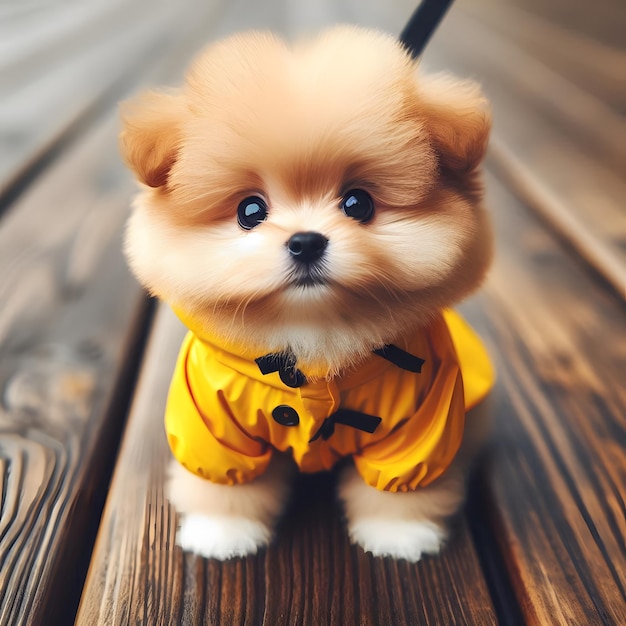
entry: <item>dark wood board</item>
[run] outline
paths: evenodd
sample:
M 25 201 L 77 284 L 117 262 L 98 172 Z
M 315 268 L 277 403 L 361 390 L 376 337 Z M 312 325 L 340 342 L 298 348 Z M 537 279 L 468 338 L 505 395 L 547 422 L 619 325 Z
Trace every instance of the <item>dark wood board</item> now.
M 536 12 L 528 1 L 474 0 L 470 2 L 464 1 L 458 5 L 460 9 L 478 18 L 484 24 L 504 36 L 538 60 L 555 73 L 604 102 L 618 114 L 626 110 L 626 49 L 612 46 L 605 36 L 596 38 L 568 27 L 563 19 L 553 19 Z M 626 12 L 622 24 L 626 28 Z
M 292 504 L 279 529 L 277 539 L 267 551 L 253 557 L 222 563 L 185 554 L 175 544 L 175 512 L 163 496 L 164 471 L 170 456 L 163 430 L 162 419 L 169 381 L 184 329 L 167 308 L 161 308 L 154 326 L 102 522 L 77 621 L 77 625 L 152 624 L 310 624 L 372 624 L 496 624 L 493 609 L 465 521 L 459 518 L 451 543 L 442 556 L 414 564 L 376 558 L 349 544 L 334 495 L 334 474 L 298 478 Z
M 86 3 L 76 6 L 54 0 L 50 3 L 35 5 L 30 10 L 3 16 L 0 26 L 0 213 L 8 207 L 17 194 L 33 182 L 40 171 L 102 115 L 106 114 L 137 80 L 137 76 L 149 70 L 168 40 L 179 31 L 171 27 L 180 21 L 181 9 L 189 9 L 199 4 L 191 0 L 176 5 L 166 0 L 120 0 Z
M 0 325 L 0 387 L 3 391 L 0 412 L 0 455 L 4 463 L 0 534 L 0 624 L 40 624 L 80 590 L 84 556 L 97 525 L 97 516 L 124 416 L 124 397 L 133 378 L 132 370 L 141 337 L 139 322 L 145 315 L 145 300 L 119 257 L 120 229 L 126 197 L 119 194 L 119 179 L 98 188 L 115 168 L 103 163 L 97 152 L 114 127 L 111 123 L 90 138 L 40 182 L 38 188 L 10 212 L 0 228 L 0 265 L 3 269 L 0 292 L 3 303 Z
M 99 537 L 78 624 L 308 623 L 415 624 L 495 623 L 494 610 L 477 557 L 481 557 L 496 608 L 509 601 L 497 583 L 511 583 L 526 623 L 626 624 L 624 541 L 626 358 L 624 307 L 585 264 L 585 245 L 563 249 L 558 240 L 573 240 L 559 220 L 550 220 L 552 235 L 492 178 L 490 202 L 498 220 L 499 258 L 482 296 L 466 305 L 467 315 L 488 340 L 501 373 L 493 400 L 497 417 L 493 445 L 480 474 L 470 516 L 480 556 L 462 518 L 446 555 L 415 566 L 373 558 L 348 545 L 333 498 L 333 475 L 302 479 L 275 546 L 258 556 L 222 564 L 185 555 L 174 546 L 175 518 L 161 491 L 167 452 L 162 432 L 162 405 L 181 330 L 166 313 L 160 313 Z M 103 73 L 77 100 L 68 100 L 66 119 L 50 115 L 52 134 L 36 134 L 34 157 L 19 157 L 14 164 L 27 169 L 45 153 L 50 157 L 13 195 L 32 189 L 11 206 L 0 225 L 0 624 L 60 624 L 74 612 L 65 600 L 80 588 L 131 390 L 145 319 L 145 301 L 125 270 L 118 249 L 129 187 L 115 156 L 115 123 L 102 113 L 133 84 L 139 67 L 158 69 L 143 79 L 153 83 L 176 82 L 183 59 L 206 39 L 246 27 L 269 27 L 290 34 L 315 30 L 330 21 L 359 21 L 398 32 L 415 3 L 402 0 L 385 6 L 372 0 L 312 4 L 302 13 L 291 2 L 257 3 L 234 0 L 217 19 L 208 21 L 209 5 L 192 0 L 188 14 L 177 4 L 171 21 L 148 15 L 140 38 L 144 57 L 154 50 L 156 65 L 113 45 L 101 57 Z M 523 165 L 579 219 L 578 232 L 589 231 L 596 249 L 610 251 L 621 285 L 626 232 L 622 205 L 624 185 L 615 166 L 625 153 L 610 128 L 620 128 L 621 94 L 612 89 L 610 70 L 595 78 L 592 64 L 504 26 L 490 10 L 492 0 L 460 2 L 430 46 L 426 63 L 484 77 L 496 105 L 496 133 L 522 160 Z M 617 0 L 601 0 L 588 16 L 585 2 L 510 2 L 561 36 L 581 40 L 602 59 L 623 59 L 623 8 Z M 561 70 L 601 115 L 577 133 L 579 111 L 556 90 L 542 96 L 528 72 L 518 81 L 506 61 L 514 60 L 546 77 Z M 497 613 L 502 623 L 515 623 L 518 607 Z M 135 69 L 121 73 L 109 63 L 121 57 Z M 61 139 L 71 127 L 76 145 Z
M 494 269 L 479 299 L 473 302 L 467 314 L 489 343 L 496 360 L 499 382 L 492 400 L 495 422 L 492 447 L 481 474 L 487 509 L 477 513 L 492 530 L 504 558 L 527 624 L 626 624 L 626 521 L 624 504 L 626 489 L 626 386 L 626 308 L 585 265 L 570 256 L 496 179 L 489 177 L 489 203 L 498 224 L 498 256 Z
M 82 134 L 3 215 L 0 224 L 0 465 L 0 624 L 60 624 L 73 621 L 118 444 L 145 334 L 148 306 L 144 295 L 129 273 L 121 253 L 121 231 L 128 212 L 128 198 L 133 185 L 117 154 L 118 121 L 115 107 L 111 106 L 108 114 Z M 144 74 L 136 78 L 135 87 L 145 80 L 175 81 L 202 36 L 197 32 L 210 12 L 181 16 L 169 24 L 171 36 L 162 45 Z
M 626 50 L 626 43 L 624 39 L 624 25 L 626 21 L 626 7 L 621 0 L 598 0 L 590 7 L 589 3 L 584 0 L 552 0 L 548 2 L 541 0 L 505 0 L 505 3 L 523 7 L 541 17 L 561 25 L 574 33 L 579 33 L 593 40 L 603 41 L 617 49 Z
M 424 64 L 428 70 L 445 70 L 476 79 L 481 83 L 493 106 L 494 122 L 491 157 L 509 186 L 537 211 L 558 236 L 568 241 L 588 263 L 605 276 L 620 296 L 626 299 L 626 213 L 623 208 L 626 186 L 623 174 L 626 155 L 620 137 L 626 133 L 623 116 L 602 99 L 593 95 L 589 77 L 594 67 L 601 67 L 606 55 L 601 53 L 587 59 L 588 69 L 578 70 L 576 83 L 562 76 L 559 63 L 522 37 L 515 37 L 510 33 L 523 31 L 524 23 L 517 26 L 514 13 L 506 14 L 509 3 L 496 3 L 493 16 L 490 7 L 494 0 L 466 1 L 461 0 L 449 14 L 424 55 Z M 612 70 L 619 74 L 622 66 L 626 67 L 626 57 L 622 51 L 609 48 L 619 63 Z M 494 14 L 509 16 L 508 30 L 496 28 Z M 533 16 L 541 23 L 541 16 Z

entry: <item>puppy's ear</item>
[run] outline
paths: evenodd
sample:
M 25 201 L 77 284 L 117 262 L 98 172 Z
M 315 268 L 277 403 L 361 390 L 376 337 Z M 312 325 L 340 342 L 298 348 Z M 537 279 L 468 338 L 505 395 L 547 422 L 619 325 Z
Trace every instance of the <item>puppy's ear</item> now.
M 176 160 L 179 147 L 181 131 L 180 126 L 184 112 L 182 96 L 174 93 L 147 92 L 135 100 L 122 104 L 121 111 L 123 129 L 120 135 L 120 150 L 127 164 L 134 172 L 140 181 L 151 187 L 157 188 L 163 186 L 167 183 L 169 173 Z
M 486 152 L 491 126 L 491 114 L 489 104 L 477 84 L 470 81 L 461 81 L 445 75 L 422 78 L 419 85 L 423 108 L 426 118 L 426 125 L 431 137 L 442 169 L 461 175 L 471 172 L 480 164 Z

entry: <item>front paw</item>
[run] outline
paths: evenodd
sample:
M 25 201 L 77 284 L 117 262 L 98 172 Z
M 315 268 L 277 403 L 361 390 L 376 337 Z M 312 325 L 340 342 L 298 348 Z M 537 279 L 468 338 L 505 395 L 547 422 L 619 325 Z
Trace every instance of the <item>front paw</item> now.
M 370 518 L 352 522 L 348 528 L 351 541 L 361 546 L 366 552 L 370 552 L 375 556 L 388 556 L 398 559 L 405 559 L 410 562 L 418 562 L 424 554 L 437 554 L 445 542 L 446 536 L 446 528 L 431 521 L 408 521 Z
M 182 518 L 177 535 L 177 542 L 185 551 L 189 551 L 204 557 L 224 560 L 236 557 L 243 557 L 256 552 L 269 543 L 272 534 L 269 528 L 261 522 L 242 517 L 222 516 L 209 516 L 198 514 L 189 514 Z

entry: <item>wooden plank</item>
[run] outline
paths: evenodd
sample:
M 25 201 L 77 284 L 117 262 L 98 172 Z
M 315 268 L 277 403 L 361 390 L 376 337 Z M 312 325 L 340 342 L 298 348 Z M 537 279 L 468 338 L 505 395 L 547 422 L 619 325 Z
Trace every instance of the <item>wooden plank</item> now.
M 528 7 L 498 0 L 476 0 L 472 2 L 465 2 L 460 5 L 464 11 L 480 19 L 482 23 L 499 32 L 525 51 L 543 62 L 552 70 L 609 105 L 618 114 L 624 111 L 626 104 L 626 51 L 616 48 L 577 32 L 568 29 L 560 23 L 551 21 L 530 11 Z
M 535 52 L 512 44 L 509 38 L 492 29 L 470 13 L 454 16 L 447 26 L 456 31 L 460 38 L 455 37 L 455 48 L 470 46 L 473 60 L 478 65 L 485 68 L 487 74 L 497 72 L 498 80 L 504 85 L 508 84 L 534 103 L 537 108 L 545 110 L 565 131 L 573 133 L 596 152 L 604 161 L 618 172 L 623 172 L 626 167 L 626 149 L 620 139 L 626 132 L 626 123 L 621 116 L 587 90 L 578 86 L 551 69 L 545 59 L 537 57 Z M 498 49 L 498 55 L 493 54 L 494 49 Z
M 133 362 L 138 337 L 134 323 L 145 310 L 141 293 L 129 276 L 119 255 L 119 229 L 124 215 L 125 195 L 119 195 L 119 176 L 107 195 L 96 183 L 104 175 L 117 169 L 102 161 L 99 151 L 110 141 L 114 126 L 110 123 L 88 139 L 10 213 L 0 229 L 0 266 L 4 269 L 0 283 L 0 386 L 4 392 L 0 417 L 0 453 L 5 462 L 4 489 L 1 509 L 0 552 L 0 623 L 42 623 L 44 615 L 63 607 L 57 603 L 70 602 L 79 581 L 61 575 L 64 570 L 81 574 L 80 554 L 94 529 L 91 507 L 103 499 L 98 489 L 105 477 L 121 420 L 124 379 L 133 376 L 124 366 Z M 90 249 L 74 237 L 89 220 L 94 230 L 89 231 Z
M 152 334 L 102 522 L 77 620 L 77 625 L 164 624 L 240 623 L 245 624 L 338 624 L 496 624 L 491 602 L 465 522 L 461 519 L 448 549 L 440 556 L 415 564 L 375 558 L 348 544 L 346 531 L 340 522 L 341 514 L 335 503 L 333 475 L 301 476 L 296 484 L 294 501 L 278 532 L 277 539 L 267 551 L 252 557 L 222 563 L 185 554 L 175 544 L 175 512 L 163 496 L 164 471 L 170 456 L 161 422 L 169 381 L 184 329 L 169 310 L 161 307 Z
M 14 15 L 12 19 L 4 19 L 0 25 L 0 77 L 4 80 L 14 77 L 18 69 L 28 74 L 40 65 L 47 66 L 67 59 L 67 52 L 74 53 L 96 36 L 100 27 L 107 33 L 112 25 L 119 25 L 121 13 L 129 13 L 132 20 L 133 6 L 126 0 L 112 0 L 108 3 L 96 2 L 71 7 L 57 0 L 39 8 L 40 10 Z M 145 11 L 145 6 L 140 8 Z
M 604 159 L 589 151 L 585 138 L 576 131 L 564 128 L 545 112 L 542 92 L 535 90 L 527 91 L 524 86 L 532 80 L 534 74 L 528 73 L 523 84 L 518 81 L 518 66 L 503 64 L 503 59 L 515 57 L 519 52 L 504 53 L 514 47 L 505 43 L 501 37 L 494 37 L 488 27 L 476 28 L 477 20 L 470 20 L 460 11 L 442 23 L 440 36 L 433 41 L 424 59 L 426 66 L 437 69 L 448 68 L 461 75 L 473 75 L 483 84 L 495 110 L 492 158 L 498 162 L 498 171 L 513 188 L 543 216 L 547 223 L 556 225 L 555 231 L 570 242 L 623 296 L 626 273 L 626 214 L 623 210 L 623 198 L 626 194 L 626 183 L 606 155 Z M 552 105 L 566 100 L 566 94 L 544 82 L 545 91 L 550 91 Z M 500 50 L 498 55 L 491 54 L 494 49 Z
M 570 244 L 585 261 L 606 279 L 620 297 L 626 300 L 626 266 L 623 262 L 626 258 L 626 254 L 617 255 L 612 247 L 607 246 L 605 241 L 592 232 L 548 186 L 520 160 L 506 144 L 496 137 L 491 139 L 489 161 L 502 180 L 528 205 L 533 208 L 558 235 Z M 615 228 L 614 220 L 605 226 Z M 626 241 L 620 235 L 618 242 Z
M 28 13 L 28 19 L 6 24 L 0 51 L 2 58 L 0 66 L 0 212 L 12 201 L 16 193 L 15 187 L 24 188 L 48 156 L 86 127 L 101 113 L 109 109 L 133 83 L 137 74 L 159 56 L 159 48 L 171 33 L 172 20 L 176 21 L 177 8 L 171 2 L 140 0 L 119 0 L 110 6 L 106 2 L 84 5 L 78 13 L 69 5 L 48 6 Z
M 59 624 L 73 621 L 124 418 L 146 320 L 146 300 L 129 274 L 121 253 L 121 228 L 126 217 L 131 182 L 117 155 L 118 112 L 112 111 L 68 151 L 7 212 L 0 223 L 0 386 L 0 445 L 2 497 L 0 503 L 0 624 Z M 178 77 L 215 5 L 206 3 L 202 13 L 182 14 L 169 24 L 171 35 L 154 58 L 147 78 L 160 82 Z
M 626 492 L 625 436 L 626 392 L 623 381 L 626 370 L 626 318 L 623 305 L 557 243 L 496 179 L 489 177 L 489 200 L 498 223 L 499 252 L 495 267 L 480 300 L 468 315 L 489 341 L 499 374 L 499 384 L 493 399 L 496 424 L 490 458 L 483 473 L 490 510 L 482 515 L 481 523 L 491 526 L 503 555 L 527 624 L 626 624 L 626 523 L 624 503 Z
M 489 178 L 489 203 L 498 222 L 499 256 L 482 298 L 468 310 L 468 316 L 489 340 L 501 377 L 493 399 L 497 416 L 492 455 L 483 475 L 489 512 L 477 507 L 475 524 L 490 527 L 495 534 L 527 624 L 626 624 L 625 563 L 624 547 L 626 531 L 624 501 L 626 480 L 624 443 L 626 332 L 623 304 L 614 298 L 576 258 L 572 258 L 494 177 Z M 578 137 L 565 137 L 539 113 L 540 97 L 529 98 L 516 82 L 518 66 L 501 62 L 516 55 L 503 54 L 502 41 L 458 14 L 443 24 L 439 39 L 434 40 L 425 61 L 484 79 L 495 109 L 496 135 L 525 167 L 509 168 L 532 172 L 539 184 L 581 221 L 575 230 L 594 236 L 593 250 L 614 255 L 611 267 L 624 268 L 624 235 L 623 190 L 605 162 L 586 157 Z M 563 217 L 564 209 L 551 215 L 555 237 L 568 237 Z M 560 8 L 580 24 L 584 11 Z M 617 3 L 604 3 L 600 11 L 617 11 Z M 614 284 L 623 296 L 623 270 Z M 587 239 L 570 237 L 580 251 Z M 557 106 L 564 93 L 551 94 Z
M 508 3 L 515 5 L 521 5 L 528 11 L 562 25 L 573 32 L 582 34 L 589 38 L 605 42 L 613 47 L 625 50 L 624 29 L 626 22 L 626 5 L 620 0 L 598 0 L 591 5 L 585 0 L 552 0 L 548 2 L 541 0 L 504 0 Z

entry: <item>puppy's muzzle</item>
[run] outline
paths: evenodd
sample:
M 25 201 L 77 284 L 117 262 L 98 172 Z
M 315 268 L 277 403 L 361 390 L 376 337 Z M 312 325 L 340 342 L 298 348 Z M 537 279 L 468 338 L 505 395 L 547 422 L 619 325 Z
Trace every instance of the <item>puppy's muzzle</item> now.
M 328 244 L 328 240 L 323 234 L 316 232 L 310 231 L 308 232 L 298 232 L 291 236 L 286 245 L 290 255 L 296 262 L 304 264 L 311 264 L 321 259 Z

